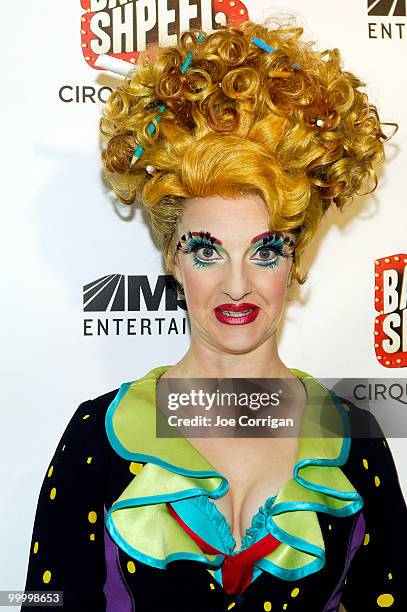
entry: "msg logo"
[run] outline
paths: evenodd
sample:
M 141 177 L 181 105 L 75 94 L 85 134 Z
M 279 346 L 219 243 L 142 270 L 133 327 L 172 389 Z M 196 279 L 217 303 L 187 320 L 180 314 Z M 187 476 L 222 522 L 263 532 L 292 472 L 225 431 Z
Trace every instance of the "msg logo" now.
M 406 0 L 368 0 L 368 15 L 373 16 L 407 16 L 406 4 Z

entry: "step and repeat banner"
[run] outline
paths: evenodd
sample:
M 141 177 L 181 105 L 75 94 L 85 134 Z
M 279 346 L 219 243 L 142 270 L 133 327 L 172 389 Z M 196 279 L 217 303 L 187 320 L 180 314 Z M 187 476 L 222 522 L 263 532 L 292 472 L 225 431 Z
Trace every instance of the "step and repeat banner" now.
M 407 202 L 405 185 L 407 162 L 407 15 L 406 0 L 287 0 L 279 4 L 264 0 L 26 0 L 22 3 L 6 3 L 2 8 L 3 31 L 3 138 L 2 259 L 3 268 L 2 361 L 3 389 L 0 468 L 2 476 L 1 534 L 2 540 L 0 589 L 23 589 L 33 521 L 39 489 L 61 435 L 78 404 L 119 387 L 121 383 L 137 379 L 155 366 L 176 363 L 188 349 L 190 340 L 185 305 L 173 291 L 141 210 L 120 204 L 101 174 L 99 124 L 102 106 L 122 78 L 94 64 L 103 53 L 134 63 L 149 42 L 158 40 L 163 45 L 175 43 L 183 30 L 200 25 L 207 32 L 232 19 L 260 21 L 272 15 L 293 15 L 304 29 L 304 37 L 317 42 L 319 49 L 339 48 L 345 68 L 367 83 L 366 90 L 384 122 L 398 122 L 399 130 L 386 146 L 387 164 L 378 171 L 379 185 L 373 195 L 357 198 L 342 214 L 330 209 L 304 259 L 311 270 L 306 284 L 295 289 L 285 311 L 278 338 L 280 356 L 288 367 L 301 369 L 318 378 L 405 378 L 407 363 L 406 269 L 407 257 Z M 389 439 L 405 494 L 407 490 L 406 452 L 403 437 Z M 407 404 L 407 390 L 400 385 L 399 405 Z

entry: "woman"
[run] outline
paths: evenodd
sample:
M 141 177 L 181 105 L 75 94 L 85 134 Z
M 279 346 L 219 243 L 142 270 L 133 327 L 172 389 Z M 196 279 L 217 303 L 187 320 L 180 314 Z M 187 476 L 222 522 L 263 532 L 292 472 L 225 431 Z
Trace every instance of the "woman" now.
M 154 237 L 163 252 L 166 270 L 174 275 L 185 296 L 191 328 L 191 347 L 176 365 L 158 365 L 136 381 L 78 406 L 58 446 L 40 492 L 25 590 L 63 590 L 64 609 L 154 612 L 161 610 L 277 610 L 325 612 L 340 610 L 359 612 L 387 608 L 405 610 L 407 601 L 402 573 L 407 514 L 392 455 L 379 428 L 375 437 L 350 438 L 357 422 L 372 427 L 366 413 L 343 402 L 304 371 L 287 367 L 279 357 L 276 336 L 289 286 L 306 278 L 300 269 L 301 256 L 330 205 L 340 208 L 371 179 L 376 184 L 375 166 L 382 161 L 384 136 L 375 106 L 370 105 L 357 77 L 342 70 L 338 50 L 319 52 L 301 39 L 302 29 L 245 23 L 239 26 L 225 26 L 210 34 L 193 31 L 183 33 L 179 45 L 159 50 L 153 60 L 149 50 L 139 58 L 139 66 L 108 99 L 100 126 L 108 144 L 102 153 L 105 173 L 122 202 L 133 203 L 137 197 L 149 216 Z M 177 378 L 286 378 L 290 380 L 298 436 L 219 438 L 213 436 L 164 438 L 156 434 L 157 385 Z M 321 424 L 327 415 L 336 424 L 337 435 L 324 438 Z

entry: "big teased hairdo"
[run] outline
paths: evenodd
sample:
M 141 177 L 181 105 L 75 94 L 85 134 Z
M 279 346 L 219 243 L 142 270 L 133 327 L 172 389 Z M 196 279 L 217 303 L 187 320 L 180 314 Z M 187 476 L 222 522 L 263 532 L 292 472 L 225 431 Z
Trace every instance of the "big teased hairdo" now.
M 140 54 L 136 71 L 131 70 L 107 100 L 100 121 L 100 132 L 108 140 L 102 154 L 104 174 L 121 202 L 131 205 L 136 199 L 148 212 L 154 239 L 163 252 L 167 273 L 174 274 L 174 256 L 178 239 L 176 230 L 185 199 L 215 195 L 230 197 L 254 194 L 262 196 L 269 212 L 269 230 L 296 232 L 297 239 L 291 275 L 302 285 L 307 277 L 300 269 L 301 254 L 314 235 L 321 219 L 333 202 L 340 211 L 354 194 L 369 193 L 377 187 L 377 177 L 374 168 L 384 160 L 384 135 L 376 108 L 359 88 L 365 85 L 357 76 L 342 69 L 340 52 L 336 50 L 315 51 L 314 43 L 302 40 L 303 28 L 277 23 L 273 26 L 246 21 L 240 25 L 221 26 L 198 43 L 199 29 L 183 32 L 177 45 L 162 48 L 150 47 Z M 274 53 L 268 53 L 251 43 L 254 35 L 277 49 Z M 145 148 L 142 156 L 134 165 L 130 165 L 133 153 L 139 144 Z M 185 75 L 179 70 L 191 50 L 192 62 Z M 157 122 L 157 109 L 163 103 L 167 110 Z M 151 122 L 155 123 L 155 133 L 151 136 L 147 128 Z M 145 170 L 150 164 L 156 171 L 151 175 Z

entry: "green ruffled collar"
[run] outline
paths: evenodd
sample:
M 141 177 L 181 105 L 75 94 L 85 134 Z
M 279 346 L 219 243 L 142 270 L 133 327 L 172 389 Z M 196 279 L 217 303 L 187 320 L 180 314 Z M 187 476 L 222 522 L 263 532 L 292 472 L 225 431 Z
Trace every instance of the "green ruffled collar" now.
M 225 554 L 205 554 L 195 542 L 169 513 L 165 502 L 169 502 L 181 513 L 187 524 L 196 526 L 199 535 L 226 554 L 225 543 L 216 529 L 217 523 L 197 515 L 198 498 L 217 499 L 225 495 L 229 487 L 227 479 L 212 466 L 185 437 L 156 438 L 156 385 L 158 379 L 171 365 L 155 367 L 138 380 L 122 385 L 106 414 L 106 432 L 111 446 L 125 460 L 146 463 L 109 509 L 105 518 L 106 526 L 112 538 L 130 557 L 156 568 L 165 569 L 168 563 L 175 560 L 193 560 L 204 564 L 218 582 L 222 584 L 221 567 Z M 308 403 L 303 415 L 297 454 L 293 477 L 284 484 L 271 503 L 265 505 L 263 528 L 283 543 L 273 551 L 256 562 L 252 581 L 264 570 L 285 580 L 295 580 L 316 572 L 325 565 L 325 546 L 317 515 L 320 511 L 338 517 L 354 514 L 363 506 L 363 500 L 340 468 L 348 459 L 351 438 L 348 414 L 336 396 L 308 374 L 296 369 L 289 370 L 306 385 Z M 327 419 L 340 435 L 325 437 L 322 424 Z M 217 517 L 222 516 L 213 503 Z

